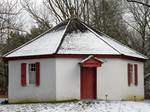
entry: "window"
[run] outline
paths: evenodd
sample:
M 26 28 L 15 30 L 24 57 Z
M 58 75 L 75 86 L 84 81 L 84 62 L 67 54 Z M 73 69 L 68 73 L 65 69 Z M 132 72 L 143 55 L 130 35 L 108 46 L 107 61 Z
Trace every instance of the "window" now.
M 29 84 L 35 84 L 36 82 L 36 64 L 34 63 L 30 64 L 29 65 Z
M 21 80 L 21 85 L 23 86 L 27 86 L 29 84 L 35 84 L 36 86 L 40 86 L 40 63 L 38 62 L 34 63 L 27 64 L 25 63 L 21 63 L 21 78 L 20 82 Z
M 133 84 L 134 84 L 134 77 L 133 70 L 133 66 L 134 65 L 130 64 L 130 69 L 129 70 L 130 74 L 129 78 L 130 76 L 130 83 Z
M 130 64 L 129 62 L 128 67 L 128 84 L 129 86 L 133 85 L 137 86 L 138 84 L 138 68 L 137 64 Z

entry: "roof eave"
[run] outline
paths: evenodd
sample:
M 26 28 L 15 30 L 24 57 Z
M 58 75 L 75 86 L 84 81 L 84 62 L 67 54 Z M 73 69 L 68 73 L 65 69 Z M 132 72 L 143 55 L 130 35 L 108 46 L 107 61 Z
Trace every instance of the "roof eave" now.
M 91 54 L 45 54 L 41 55 L 38 55 L 24 56 L 8 57 L 3 57 L 3 60 L 9 61 L 10 60 L 21 60 L 30 59 L 34 59 L 49 58 L 86 58 L 88 56 L 93 55 Z M 147 59 L 136 57 L 129 56 L 123 55 L 116 55 L 104 54 L 92 54 L 95 56 L 98 58 L 113 58 L 111 59 L 115 58 L 122 59 L 132 60 L 136 61 L 145 62 Z

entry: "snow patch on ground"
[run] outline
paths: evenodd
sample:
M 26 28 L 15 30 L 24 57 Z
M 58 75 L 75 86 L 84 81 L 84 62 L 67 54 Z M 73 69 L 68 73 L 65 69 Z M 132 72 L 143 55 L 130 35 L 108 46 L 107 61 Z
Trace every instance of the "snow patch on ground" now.
M 5 105 L 1 105 L 0 108 L 0 112 L 150 112 L 150 103 L 146 102 L 139 102 L 121 101 L 112 101 L 108 102 L 104 101 L 78 101 L 80 102 L 72 103 L 74 102 L 68 103 L 62 103 L 52 104 L 48 103 L 30 104 L 20 104 L 16 105 L 16 104 Z

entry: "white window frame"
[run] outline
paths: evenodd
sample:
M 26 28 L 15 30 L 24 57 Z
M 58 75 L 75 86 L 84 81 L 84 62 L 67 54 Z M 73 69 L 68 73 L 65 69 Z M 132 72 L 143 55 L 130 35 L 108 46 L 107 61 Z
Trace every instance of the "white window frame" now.
M 132 66 L 132 71 L 129 72 L 132 72 L 130 74 L 131 84 L 129 85 L 134 86 L 135 82 L 133 81 L 135 81 L 134 68 L 134 64 L 130 64 L 132 63 L 129 64 Z M 131 68 L 129 69 L 131 70 Z
M 133 66 L 137 63 L 129 63 L 131 66 L 132 64 L 132 74 L 130 74 L 130 80 L 132 76 L 132 79 L 130 85 L 132 87 L 138 86 L 136 85 L 135 84 L 135 66 Z M 137 64 L 137 65 L 138 65 L 139 64 Z M 130 67 L 130 69 L 131 69 L 131 68 Z M 138 72 L 138 71 L 137 70 L 137 72 Z
M 28 62 L 27 67 L 26 71 L 27 70 L 26 74 L 27 72 L 27 84 L 30 85 L 36 85 L 36 63 L 32 62 L 34 63 L 29 63 Z M 31 64 L 35 64 L 35 82 L 34 83 L 30 83 L 30 68 L 29 67 Z

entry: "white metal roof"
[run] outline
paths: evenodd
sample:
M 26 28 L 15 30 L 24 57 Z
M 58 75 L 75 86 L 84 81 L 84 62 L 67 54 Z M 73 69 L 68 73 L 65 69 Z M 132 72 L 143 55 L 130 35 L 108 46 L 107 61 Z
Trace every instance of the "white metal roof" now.
M 59 30 L 61 31 L 51 32 L 46 34 L 41 37 L 30 43 L 15 51 L 7 56 L 8 57 L 24 56 L 35 55 L 49 54 L 53 54 L 56 50 L 58 46 L 60 41 L 61 41 L 61 35 L 63 34 L 64 30 Z
M 96 35 L 89 31 L 84 32 L 80 32 L 81 31 L 77 32 L 73 32 L 70 34 L 66 35 L 66 36 L 58 52 L 58 54 L 119 54 L 118 52 L 113 49 L 108 45 L 96 36 Z
M 97 54 L 116 55 L 123 55 L 140 58 L 143 59 L 147 59 L 147 57 L 128 47 L 111 38 L 104 34 L 101 34 L 101 35 L 97 33 L 82 22 L 76 19 L 75 20 L 71 19 L 66 22 L 67 23 L 62 24 L 62 23 L 57 26 L 53 29 L 40 36 L 16 49 L 6 54 L 5 57 L 11 57 L 30 56 L 38 55 L 53 54 Z M 77 26 L 75 28 L 74 26 L 75 22 L 74 24 L 72 21 L 76 21 Z M 84 31 L 81 30 L 81 27 L 83 27 Z

